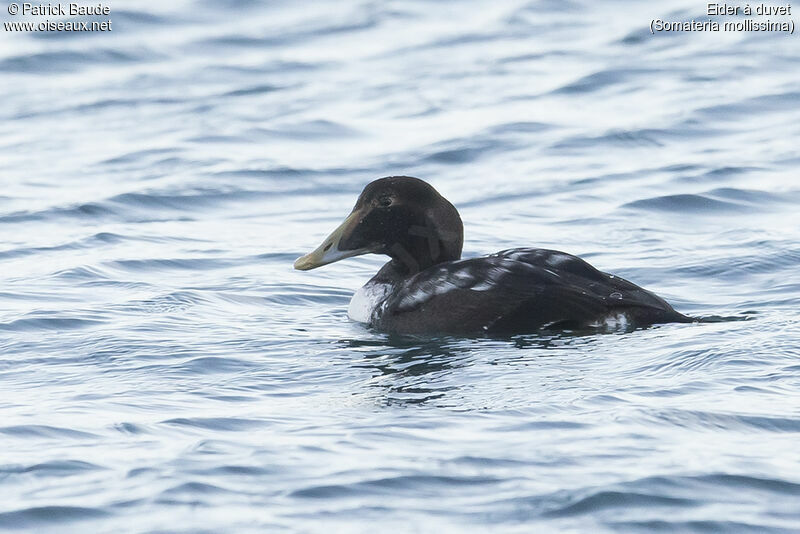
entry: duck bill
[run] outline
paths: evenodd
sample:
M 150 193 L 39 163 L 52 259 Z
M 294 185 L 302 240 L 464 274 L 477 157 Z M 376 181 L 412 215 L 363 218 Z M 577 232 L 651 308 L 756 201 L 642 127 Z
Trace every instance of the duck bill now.
M 340 242 L 350 234 L 358 223 L 360 219 L 360 211 L 354 211 L 346 218 L 344 222 L 327 237 L 317 249 L 297 259 L 294 264 L 294 268 L 300 270 L 309 270 L 341 260 L 347 258 L 372 252 L 368 249 L 340 250 Z

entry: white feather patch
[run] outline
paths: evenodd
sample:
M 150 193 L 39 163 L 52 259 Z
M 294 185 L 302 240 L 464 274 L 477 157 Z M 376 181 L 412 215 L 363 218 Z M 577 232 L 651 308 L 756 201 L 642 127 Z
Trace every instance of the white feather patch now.
M 348 315 L 351 320 L 363 323 L 370 323 L 374 312 L 377 307 L 385 298 L 391 287 L 386 284 L 367 283 L 354 294 L 350 302 L 348 309 Z
M 605 317 L 589 325 L 591 327 L 596 328 L 600 328 L 606 331 L 623 331 L 627 329 L 630 323 L 628 315 L 623 312 L 616 312 Z

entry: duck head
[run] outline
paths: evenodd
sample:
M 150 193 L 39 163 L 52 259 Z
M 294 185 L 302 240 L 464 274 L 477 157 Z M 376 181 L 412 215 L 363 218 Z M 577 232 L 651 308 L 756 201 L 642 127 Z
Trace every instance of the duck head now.
M 441 262 L 460 259 L 463 242 L 463 225 L 457 210 L 429 184 L 420 179 L 404 176 L 395 176 L 377 179 L 366 186 L 349 215 L 322 243 L 318 248 L 295 261 L 294 268 L 301 270 L 309 270 L 350 257 L 370 253 L 382 254 L 391 257 L 397 269 L 407 274 L 413 274 Z

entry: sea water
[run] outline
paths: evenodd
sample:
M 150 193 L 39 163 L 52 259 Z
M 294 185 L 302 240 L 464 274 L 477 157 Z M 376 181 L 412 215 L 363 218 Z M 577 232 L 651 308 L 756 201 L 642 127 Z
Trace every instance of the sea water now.
M 654 3 L 559 1 L 141 2 L 114 0 L 109 15 L 73 19 L 112 23 L 110 32 L 0 32 L 0 529 L 86 533 L 205 532 L 719 532 L 796 532 L 800 527 L 800 183 L 800 47 L 797 35 L 777 32 L 650 32 L 651 21 L 707 20 L 706 3 L 690 0 Z M 346 216 L 366 182 L 399 173 L 427 179 L 460 210 L 465 226 L 465 257 L 524 245 L 568 251 L 660 294 L 686 315 L 747 317 L 747 321 L 667 325 L 613 334 L 413 339 L 390 337 L 347 319 L 349 298 L 386 260 L 375 256 L 356 257 L 306 273 L 291 269 L 294 259 L 316 247 Z

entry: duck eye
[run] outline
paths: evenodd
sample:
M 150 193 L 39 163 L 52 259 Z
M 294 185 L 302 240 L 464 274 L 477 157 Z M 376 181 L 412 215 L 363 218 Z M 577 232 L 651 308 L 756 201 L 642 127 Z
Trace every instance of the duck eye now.
M 378 205 L 381 207 L 389 207 L 392 203 L 393 202 L 392 198 L 387 196 L 388 197 L 381 197 L 378 201 Z

